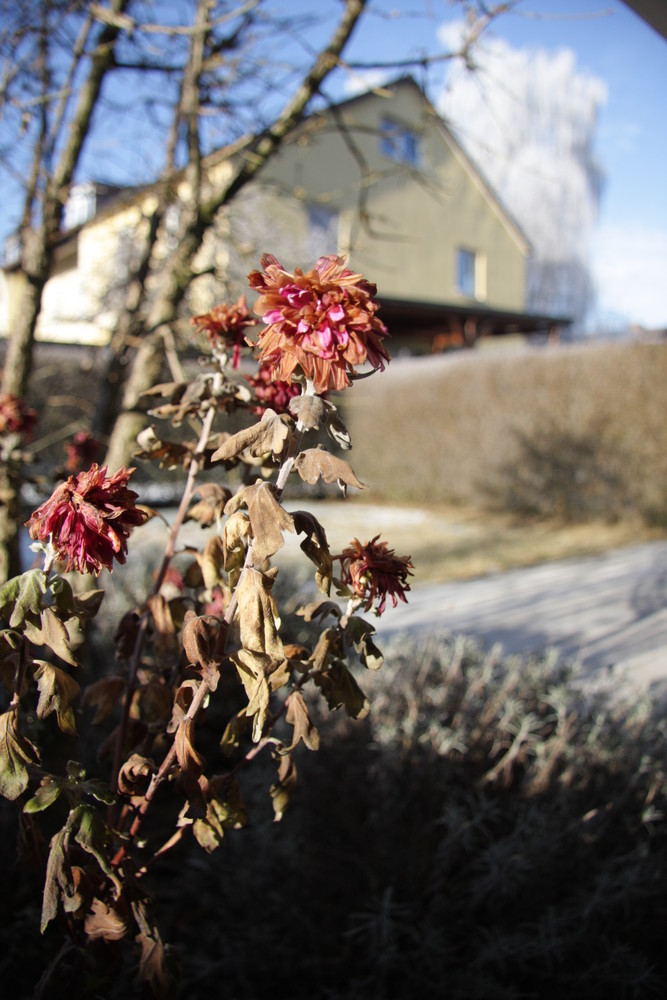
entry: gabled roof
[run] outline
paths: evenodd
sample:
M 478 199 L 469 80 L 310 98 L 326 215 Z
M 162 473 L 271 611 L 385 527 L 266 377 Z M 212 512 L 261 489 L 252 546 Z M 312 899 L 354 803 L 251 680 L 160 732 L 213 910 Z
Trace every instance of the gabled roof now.
M 506 227 L 526 255 L 532 251 L 532 246 L 524 231 L 485 176 L 483 172 L 456 138 L 450 127 L 437 111 L 425 94 L 423 90 L 412 76 L 406 75 L 359 93 L 332 106 L 315 111 L 304 120 L 299 130 L 317 118 L 327 116 L 332 110 L 343 111 L 359 103 L 367 102 L 374 97 L 383 101 L 389 99 L 398 88 L 410 88 L 417 94 L 429 116 L 433 121 L 447 146 L 498 217 Z

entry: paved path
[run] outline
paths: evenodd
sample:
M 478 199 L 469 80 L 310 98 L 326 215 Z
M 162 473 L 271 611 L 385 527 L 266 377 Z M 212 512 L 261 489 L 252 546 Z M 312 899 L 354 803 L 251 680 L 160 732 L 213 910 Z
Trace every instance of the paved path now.
M 501 643 L 507 653 L 522 653 L 554 647 L 567 659 L 575 659 L 586 677 L 611 666 L 628 673 L 629 679 L 643 688 L 653 685 L 667 693 L 667 540 L 614 551 L 603 555 L 515 570 L 465 582 L 416 586 L 409 595 L 409 603 L 387 611 L 376 625 L 381 636 L 407 631 L 439 629 L 476 636 L 486 644 Z

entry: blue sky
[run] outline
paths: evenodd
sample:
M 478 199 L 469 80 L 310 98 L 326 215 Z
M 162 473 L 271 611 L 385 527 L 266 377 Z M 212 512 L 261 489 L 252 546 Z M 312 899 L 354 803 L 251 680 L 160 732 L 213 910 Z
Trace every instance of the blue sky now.
M 607 96 L 599 114 L 595 150 L 606 176 L 599 217 L 593 233 L 591 265 L 598 292 L 598 317 L 602 323 L 636 322 L 650 327 L 667 326 L 667 41 L 619 0 L 525 0 L 512 12 L 502 15 L 488 31 L 518 49 L 571 50 L 575 53 L 577 71 L 598 78 L 606 84 Z M 437 28 L 444 22 L 460 18 L 460 10 L 441 0 L 419 4 L 408 0 L 379 0 L 374 7 L 387 13 L 427 10 L 428 18 L 373 18 L 357 34 L 349 56 L 360 61 L 437 51 Z M 431 71 L 426 82 L 431 99 L 436 101 L 444 70 Z

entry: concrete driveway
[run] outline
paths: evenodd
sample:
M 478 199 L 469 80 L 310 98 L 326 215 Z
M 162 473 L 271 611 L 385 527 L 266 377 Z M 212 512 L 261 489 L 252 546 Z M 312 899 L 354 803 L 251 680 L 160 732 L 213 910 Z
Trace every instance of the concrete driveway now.
M 601 556 L 570 560 L 506 572 L 470 581 L 413 587 L 408 604 L 389 609 L 377 622 L 378 634 L 387 636 L 406 631 L 443 630 L 475 636 L 488 645 L 499 642 L 507 653 L 526 653 L 555 647 L 564 658 L 576 660 L 583 675 L 589 677 L 602 670 L 622 671 L 634 685 L 667 694 L 667 540 L 612 551 Z

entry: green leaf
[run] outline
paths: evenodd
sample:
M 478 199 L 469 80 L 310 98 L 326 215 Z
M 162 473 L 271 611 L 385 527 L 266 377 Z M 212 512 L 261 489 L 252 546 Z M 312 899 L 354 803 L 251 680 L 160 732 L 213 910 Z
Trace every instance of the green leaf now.
M 72 653 L 70 637 L 67 629 L 51 607 L 46 607 L 40 612 L 39 621 L 35 622 L 28 620 L 24 623 L 24 635 L 29 642 L 39 646 L 46 646 L 61 659 L 73 666 L 78 666 L 78 662 Z
M 81 848 L 96 859 L 101 869 L 113 881 L 119 896 L 122 891 L 122 885 L 107 856 L 107 828 L 93 806 L 87 805 L 80 805 L 71 813 L 72 827 L 79 826 L 74 838 Z
M 224 778 L 224 788 L 225 794 L 211 798 L 207 804 L 206 815 L 204 819 L 196 819 L 193 824 L 193 833 L 199 844 L 210 854 L 217 849 L 224 836 L 226 830 L 233 829 L 240 829 L 248 824 L 249 818 L 241 796 L 240 789 L 235 779 L 231 784 Z
M 66 826 L 52 837 L 46 871 L 42 908 L 40 929 L 43 934 L 50 922 L 57 915 L 58 903 L 60 896 L 60 889 L 64 886 L 73 887 L 71 871 L 66 859 L 64 846 L 69 833 L 69 818 Z
M 29 777 L 27 766 L 39 764 L 39 754 L 36 747 L 28 740 L 17 733 L 15 715 L 10 711 L 0 716 L 0 794 L 10 800 L 14 800 L 20 796 L 28 785 Z
M 26 813 L 36 813 L 45 810 L 57 800 L 61 791 L 61 784 L 49 777 L 36 791 L 34 796 L 26 802 L 23 811 Z
M 18 579 L 18 591 L 9 621 L 10 627 L 15 628 L 23 624 L 28 615 L 35 617 L 39 615 L 43 596 L 45 592 L 45 573 L 41 570 L 35 569 L 22 574 Z
M 74 609 L 80 620 L 86 620 L 94 617 L 97 613 L 104 597 L 105 592 L 100 589 L 93 589 L 82 594 L 75 595 L 74 605 Z
M 54 604 L 58 611 L 63 615 L 68 615 L 73 612 L 75 604 L 75 596 L 70 582 L 65 577 L 57 577 L 52 580 L 49 588 L 54 598 Z
M 0 616 L 4 621 L 8 619 L 16 603 L 20 587 L 20 583 L 21 577 L 15 577 L 5 582 L 0 589 Z

